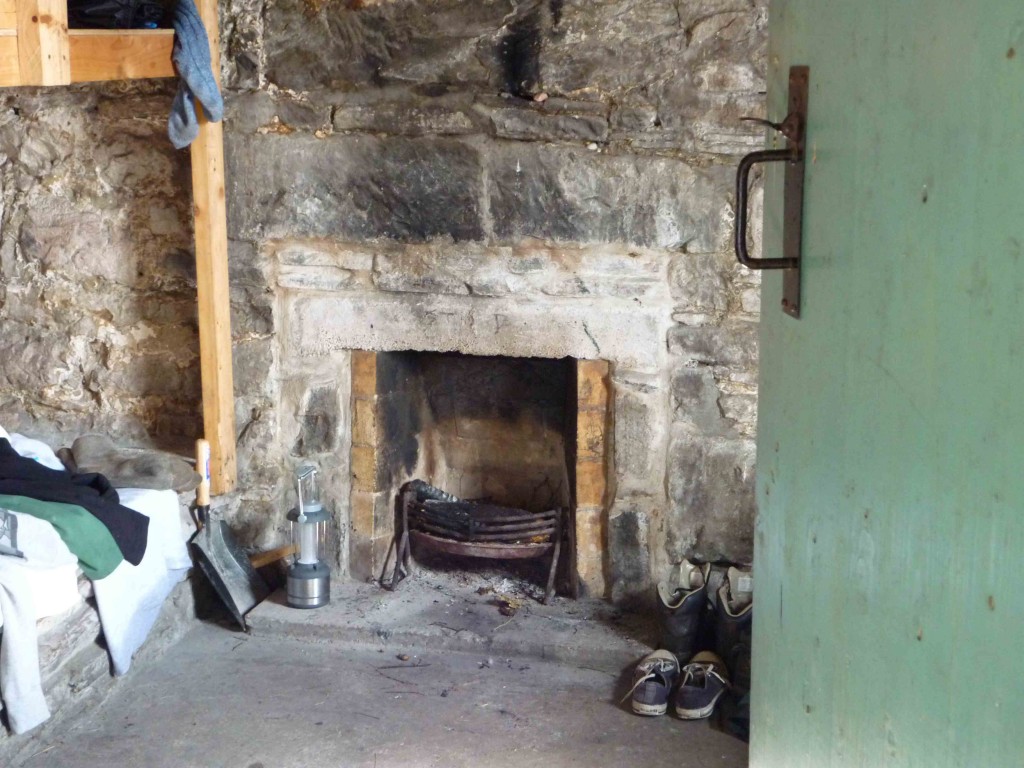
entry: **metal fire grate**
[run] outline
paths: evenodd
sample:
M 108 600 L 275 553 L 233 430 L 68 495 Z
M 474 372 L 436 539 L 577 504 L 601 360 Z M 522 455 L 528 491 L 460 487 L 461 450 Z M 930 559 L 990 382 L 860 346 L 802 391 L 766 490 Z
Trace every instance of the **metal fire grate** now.
M 539 513 L 513 508 L 461 500 L 422 481 L 414 480 L 402 487 L 399 499 L 401 529 L 396 536 L 396 564 L 391 586 L 395 586 L 405 574 L 401 572 L 403 566 L 408 567 L 410 541 L 423 548 L 459 556 L 499 559 L 524 559 L 552 555 L 544 602 L 549 601 L 554 591 L 554 579 L 562 538 L 563 510 L 557 508 Z

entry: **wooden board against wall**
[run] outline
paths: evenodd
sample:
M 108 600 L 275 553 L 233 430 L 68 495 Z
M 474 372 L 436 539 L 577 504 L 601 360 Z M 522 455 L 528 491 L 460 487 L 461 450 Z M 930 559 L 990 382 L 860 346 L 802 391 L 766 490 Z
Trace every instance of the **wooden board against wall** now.
M 17 9 L 16 0 L 0 0 L 0 30 L 16 30 L 17 26 Z
M 225 493 L 235 489 L 236 474 L 232 349 L 228 268 L 223 139 L 222 123 L 209 123 L 197 105 L 200 121 L 200 135 L 191 147 L 199 325 L 205 435 L 211 446 L 211 489 L 214 494 Z M 219 85 L 220 53 L 216 0 L 200 0 L 198 7 L 210 38 L 212 68 Z
M 16 86 L 20 84 L 20 70 L 18 56 L 18 42 L 16 36 L 0 34 L 0 87 Z

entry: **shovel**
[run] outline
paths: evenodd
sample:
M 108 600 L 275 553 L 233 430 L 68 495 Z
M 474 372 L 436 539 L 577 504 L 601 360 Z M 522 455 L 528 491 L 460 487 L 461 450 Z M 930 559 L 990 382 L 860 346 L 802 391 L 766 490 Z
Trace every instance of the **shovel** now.
M 238 544 L 226 523 L 219 518 L 219 513 L 211 511 L 209 494 L 210 486 L 210 449 L 208 441 L 200 439 L 196 443 L 197 470 L 202 479 L 197 489 L 196 504 L 196 521 L 199 529 L 191 541 L 194 554 L 197 563 L 241 628 L 247 632 L 244 615 L 269 595 L 269 587 L 252 566 L 248 557 Z

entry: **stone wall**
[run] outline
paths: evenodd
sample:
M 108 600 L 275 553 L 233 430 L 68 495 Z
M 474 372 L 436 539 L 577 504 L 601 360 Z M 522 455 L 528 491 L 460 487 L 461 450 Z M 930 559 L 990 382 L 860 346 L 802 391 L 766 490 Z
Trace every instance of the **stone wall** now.
M 641 591 L 683 555 L 747 561 L 751 554 L 758 292 L 756 277 L 738 269 L 730 252 L 732 178 L 737 156 L 761 144 L 762 132 L 737 118 L 762 112 L 765 4 L 709 1 L 463 2 L 457 0 L 327 3 L 280 0 L 233 9 L 234 25 L 226 35 L 234 92 L 229 111 L 230 229 L 236 262 L 263 276 L 275 295 L 274 335 L 239 353 L 275 373 L 252 394 L 271 435 L 275 402 L 283 464 L 301 459 L 295 436 L 328 419 L 337 427 L 312 456 L 339 469 L 332 491 L 343 505 L 349 494 L 347 390 L 347 349 L 421 349 L 493 354 L 599 357 L 613 361 L 615 451 L 608 526 L 610 592 L 621 600 Z M 338 392 L 324 412 L 309 409 L 318 392 Z
M 174 152 L 166 140 L 166 114 L 174 91 L 167 82 L 124 87 L 117 85 L 52 89 L 9 89 L 0 91 L 0 378 L 0 423 L 10 431 L 23 430 L 58 443 L 92 429 L 112 432 L 132 441 L 180 442 L 181 437 L 194 439 L 200 428 L 198 357 L 187 154 Z
M 428 340 L 459 332 L 476 354 L 534 354 L 538 343 L 612 361 L 615 433 L 608 525 L 611 594 L 621 600 L 641 593 L 683 555 L 748 561 L 751 556 L 758 288 L 756 278 L 737 267 L 729 251 L 732 174 L 738 155 L 762 144 L 761 130 L 737 118 L 763 112 L 765 0 L 551 0 L 547 3 L 506 0 L 229 0 L 222 4 L 240 492 L 220 500 L 251 547 L 280 543 L 288 494 L 287 470 L 304 457 L 320 460 L 342 524 L 335 544 L 344 567 L 351 433 L 349 348 L 382 349 L 381 328 L 402 320 Z M 3 175 L 4 351 L 22 362 L 0 374 L 0 417 L 45 432 L 105 428 L 142 440 L 198 431 L 197 351 L 187 212 L 187 155 L 172 153 L 162 136 L 170 86 L 157 84 L 130 101 L 112 87 L 7 94 L 0 140 L 10 158 Z M 482 321 L 503 305 L 520 313 L 522 350 L 487 350 Z

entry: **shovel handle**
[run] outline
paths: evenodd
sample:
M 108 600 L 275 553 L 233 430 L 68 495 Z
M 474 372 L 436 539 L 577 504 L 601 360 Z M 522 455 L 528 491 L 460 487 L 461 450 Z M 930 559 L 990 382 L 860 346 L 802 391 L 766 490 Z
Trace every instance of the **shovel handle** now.
M 204 439 L 198 439 L 196 442 L 196 471 L 200 474 L 201 480 L 196 490 L 196 505 L 201 508 L 210 506 L 210 445 L 208 441 Z

